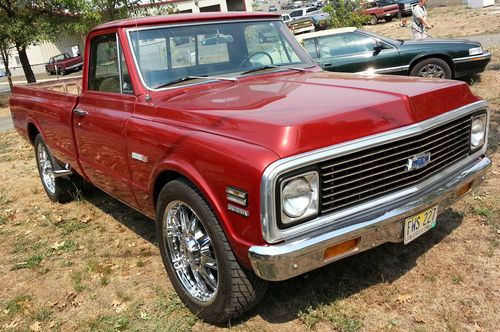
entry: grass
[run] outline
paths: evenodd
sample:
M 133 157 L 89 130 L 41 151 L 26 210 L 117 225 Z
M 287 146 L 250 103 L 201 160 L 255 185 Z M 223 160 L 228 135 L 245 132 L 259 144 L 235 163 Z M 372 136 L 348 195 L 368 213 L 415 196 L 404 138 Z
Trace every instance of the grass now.
M 340 303 L 338 301 L 332 305 L 324 305 L 314 309 L 310 308 L 307 309 L 299 315 L 299 319 L 305 324 L 308 329 L 314 328 L 319 322 L 326 321 L 331 323 L 335 330 L 343 332 L 352 332 L 357 331 L 363 327 L 363 322 L 356 317 L 345 313 Z
M 5 309 L 7 311 L 8 316 L 13 316 L 17 314 L 23 310 L 28 302 L 32 300 L 32 296 L 30 295 L 25 294 L 21 294 L 6 302 Z
M 78 293 L 80 293 L 87 289 L 88 288 L 84 285 L 83 280 L 85 275 L 84 272 L 80 271 L 76 271 L 76 272 L 71 273 L 71 278 L 73 282 L 73 289 Z

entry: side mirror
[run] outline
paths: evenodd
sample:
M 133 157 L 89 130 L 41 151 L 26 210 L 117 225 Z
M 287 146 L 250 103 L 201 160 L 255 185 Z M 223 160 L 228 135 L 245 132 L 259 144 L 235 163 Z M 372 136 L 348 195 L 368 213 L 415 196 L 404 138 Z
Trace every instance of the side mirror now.
M 378 52 L 377 53 L 381 51 L 381 50 L 385 48 L 384 47 L 382 43 L 383 42 L 381 42 L 377 40 L 375 43 L 374 47 L 373 48 L 374 52 Z

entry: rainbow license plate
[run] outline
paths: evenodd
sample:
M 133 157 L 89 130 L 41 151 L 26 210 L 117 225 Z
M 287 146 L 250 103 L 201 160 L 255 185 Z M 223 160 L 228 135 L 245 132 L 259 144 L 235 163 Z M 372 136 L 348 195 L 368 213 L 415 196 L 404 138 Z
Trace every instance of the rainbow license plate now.
M 426 232 L 435 226 L 436 222 L 438 206 L 434 206 L 415 215 L 410 217 L 406 218 L 404 224 L 404 244 L 407 244 Z

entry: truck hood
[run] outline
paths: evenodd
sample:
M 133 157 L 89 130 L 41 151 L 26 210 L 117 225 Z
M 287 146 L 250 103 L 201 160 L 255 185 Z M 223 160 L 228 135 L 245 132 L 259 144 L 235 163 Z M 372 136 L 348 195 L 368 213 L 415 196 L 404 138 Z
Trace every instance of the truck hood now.
M 393 129 L 415 123 L 478 100 L 470 91 L 465 83 L 449 80 L 427 79 L 377 75 L 371 76 L 325 72 L 280 72 L 242 78 L 236 83 L 225 81 L 198 85 L 183 89 L 164 91 L 156 113 L 156 121 L 207 132 L 263 146 L 273 151 L 281 157 L 285 157 Z

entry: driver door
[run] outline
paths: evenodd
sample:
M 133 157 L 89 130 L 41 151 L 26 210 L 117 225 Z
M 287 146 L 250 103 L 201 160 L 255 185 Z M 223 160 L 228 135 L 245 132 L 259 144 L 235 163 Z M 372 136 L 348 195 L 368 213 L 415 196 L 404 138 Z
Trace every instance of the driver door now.
M 389 73 L 398 74 L 402 73 L 399 51 L 393 46 L 369 36 L 355 32 L 343 33 L 320 37 L 316 39 L 317 54 L 319 54 L 318 62 L 322 68 L 329 71 L 344 72 L 363 72 L 367 71 L 377 73 Z

